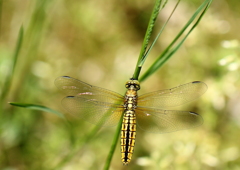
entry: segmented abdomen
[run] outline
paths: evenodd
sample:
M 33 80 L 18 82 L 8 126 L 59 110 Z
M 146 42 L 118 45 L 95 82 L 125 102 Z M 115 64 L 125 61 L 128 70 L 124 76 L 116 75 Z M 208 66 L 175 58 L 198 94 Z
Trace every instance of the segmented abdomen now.
M 129 110 L 125 111 L 122 124 L 121 135 L 121 149 L 122 161 L 124 165 L 127 165 L 130 161 L 132 157 L 133 152 L 135 143 L 136 131 L 136 116 L 134 111 L 132 110 Z

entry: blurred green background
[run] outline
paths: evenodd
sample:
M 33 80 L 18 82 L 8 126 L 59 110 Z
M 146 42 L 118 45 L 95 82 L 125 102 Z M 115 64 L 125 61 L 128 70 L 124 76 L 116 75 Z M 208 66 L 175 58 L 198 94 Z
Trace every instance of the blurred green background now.
M 54 81 L 58 76 L 67 75 L 81 80 L 90 84 L 106 88 L 124 94 L 125 90 L 124 83 L 132 76 L 137 60 L 154 1 L 134 0 L 111 1 L 107 0 L 98 1 L 94 0 L 42 0 L 22 1 L 10 0 L 6 1 L 0 0 L 1 9 L 0 42 L 0 109 L 0 169 L 4 170 L 71 169 L 85 170 L 89 169 L 93 170 L 102 169 L 110 149 L 115 128 L 103 128 L 93 137 L 85 143 L 83 142 L 95 126 L 73 117 L 64 110 L 61 105 L 61 100 L 64 96 L 54 85 Z M 157 90 L 174 87 L 178 85 L 197 80 L 205 82 L 208 86 L 208 91 L 199 99 L 179 109 L 190 110 L 201 114 L 204 119 L 204 124 L 198 128 L 166 134 L 154 134 L 138 131 L 133 159 L 129 166 L 123 166 L 121 162 L 119 144 L 116 150 L 111 166 L 111 170 L 122 169 L 155 170 L 163 169 L 192 170 L 240 170 L 240 103 L 240 83 L 239 79 L 240 61 L 239 57 L 240 53 L 239 31 L 240 25 L 239 0 L 215 0 L 200 23 L 177 53 L 158 71 L 141 84 L 140 94 Z M 167 27 L 164 31 L 144 65 L 142 72 L 146 70 L 180 30 L 198 7 L 204 1 L 196 0 L 187 0 L 181 2 Z M 38 104 L 57 110 L 65 114 L 70 124 L 54 114 L 11 106 L 7 102 L 16 102 Z M 158 18 L 154 34 L 155 35 L 170 13 L 176 1 L 170 1 Z M 15 67 L 13 75 L 11 74 L 19 31 L 22 25 L 24 29 L 23 42 Z M 6 81 L 12 77 L 12 81 L 6 86 Z

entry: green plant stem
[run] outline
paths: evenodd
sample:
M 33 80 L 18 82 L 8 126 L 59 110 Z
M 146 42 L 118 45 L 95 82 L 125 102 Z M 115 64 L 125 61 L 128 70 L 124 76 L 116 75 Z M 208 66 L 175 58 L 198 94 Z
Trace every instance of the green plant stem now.
M 3 0 L 0 0 L 0 38 L 2 38 L 2 33 L 1 35 L 2 31 L 1 32 L 2 25 L 2 8 Z
M 143 81 L 148 77 L 159 69 L 164 63 L 170 59 L 173 55 L 181 46 L 189 35 L 194 29 L 198 24 L 205 13 L 209 7 L 212 1 L 213 0 L 205 0 L 193 15 L 183 28 L 179 33 L 169 45 L 156 60 L 152 65 L 143 75 L 140 79 L 140 81 Z M 203 11 L 202 12 L 195 23 L 194 24 L 188 32 L 176 46 L 174 48 L 173 46 L 180 38 L 188 27 L 191 25 L 194 20 L 198 15 L 201 11 Z
M 104 170 L 108 170 L 109 169 L 112 158 L 117 145 L 117 141 L 118 142 L 121 130 L 123 115 L 124 115 L 123 113 L 119 122 L 114 136 L 111 148 L 108 155 L 107 159 L 105 163 Z
M 3 92 L 1 97 L 3 102 L 9 91 L 12 80 L 16 65 L 22 45 L 24 32 L 22 25 L 21 27 L 18 34 L 18 39 L 17 41 L 15 50 L 13 56 L 12 68 L 10 74 L 7 78 L 2 89 Z
M 143 63 L 142 61 L 145 61 L 145 57 L 144 55 L 146 51 L 151 35 L 155 24 L 155 22 L 159 13 L 160 8 L 162 0 L 156 0 L 153 11 L 151 15 L 150 20 L 148 24 L 148 26 L 144 39 L 140 53 L 134 73 L 132 79 L 138 80 L 138 79 Z
M 86 145 L 89 144 L 89 143 L 94 136 L 99 132 L 100 128 L 100 126 L 94 126 L 94 127 L 87 136 L 83 138 L 78 142 L 76 144 L 74 137 L 71 135 L 75 135 L 74 134 L 70 134 L 73 142 L 71 143 L 74 143 L 71 149 L 70 153 L 68 153 L 60 162 L 59 161 L 55 167 L 51 168 L 49 168 L 53 170 L 60 169 L 74 157 L 79 152 L 81 153 L 79 154 L 84 154 L 84 152 L 80 150 Z M 69 132 L 73 131 L 70 129 L 72 128 L 70 123 L 67 120 L 65 124 Z
M 162 27 L 156 37 L 153 42 L 149 48 L 146 52 L 144 56 L 145 56 L 145 60 L 146 58 L 153 47 L 159 38 L 167 24 L 168 24 L 169 21 L 176 9 L 181 0 L 178 0 L 178 1 L 175 6 L 173 10 L 169 16 L 167 20 Z

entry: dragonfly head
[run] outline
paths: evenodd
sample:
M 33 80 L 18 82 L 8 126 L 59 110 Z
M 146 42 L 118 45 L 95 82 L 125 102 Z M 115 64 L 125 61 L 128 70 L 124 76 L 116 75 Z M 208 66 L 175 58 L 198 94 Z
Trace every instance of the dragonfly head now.
M 125 87 L 128 89 L 132 89 L 136 90 L 136 91 L 140 89 L 140 85 L 139 81 L 135 80 L 130 80 L 126 82 Z

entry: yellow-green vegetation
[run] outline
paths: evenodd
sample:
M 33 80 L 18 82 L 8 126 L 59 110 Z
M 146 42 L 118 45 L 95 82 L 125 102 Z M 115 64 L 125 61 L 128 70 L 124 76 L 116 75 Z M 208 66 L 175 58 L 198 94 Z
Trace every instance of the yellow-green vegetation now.
M 102 0 L 97 1 L 89 0 L 60 0 L 6 1 L 0 0 L 0 169 L 7 170 L 34 170 L 63 169 L 94 170 L 103 169 L 113 142 L 116 127 L 108 128 L 100 128 L 77 118 L 67 113 L 61 106 L 61 100 L 64 96 L 54 85 L 54 81 L 57 77 L 65 75 L 79 79 L 90 84 L 112 90 L 121 94 L 125 92 L 125 82 L 133 75 L 149 20 L 155 1 L 133 0 L 116 1 Z M 208 86 L 208 91 L 199 99 L 187 105 L 172 109 L 187 110 L 199 113 L 204 119 L 203 125 L 197 128 L 165 134 L 153 134 L 138 130 L 135 149 L 131 163 L 127 166 L 122 166 L 119 141 L 110 166 L 112 170 L 120 169 L 143 170 L 203 170 L 240 170 L 240 82 L 239 78 L 240 64 L 240 36 L 239 31 L 240 25 L 239 0 L 215 0 L 204 15 L 201 21 L 177 52 L 157 71 L 141 83 L 140 94 L 173 87 L 192 81 L 204 81 Z M 162 52 L 173 40 L 204 0 L 187 0 L 181 2 L 150 53 L 140 73 L 140 78 Z M 171 13 L 177 1 L 168 1 L 156 21 L 151 41 L 156 37 L 160 29 Z M 19 103 L 26 103 L 19 107 Z

